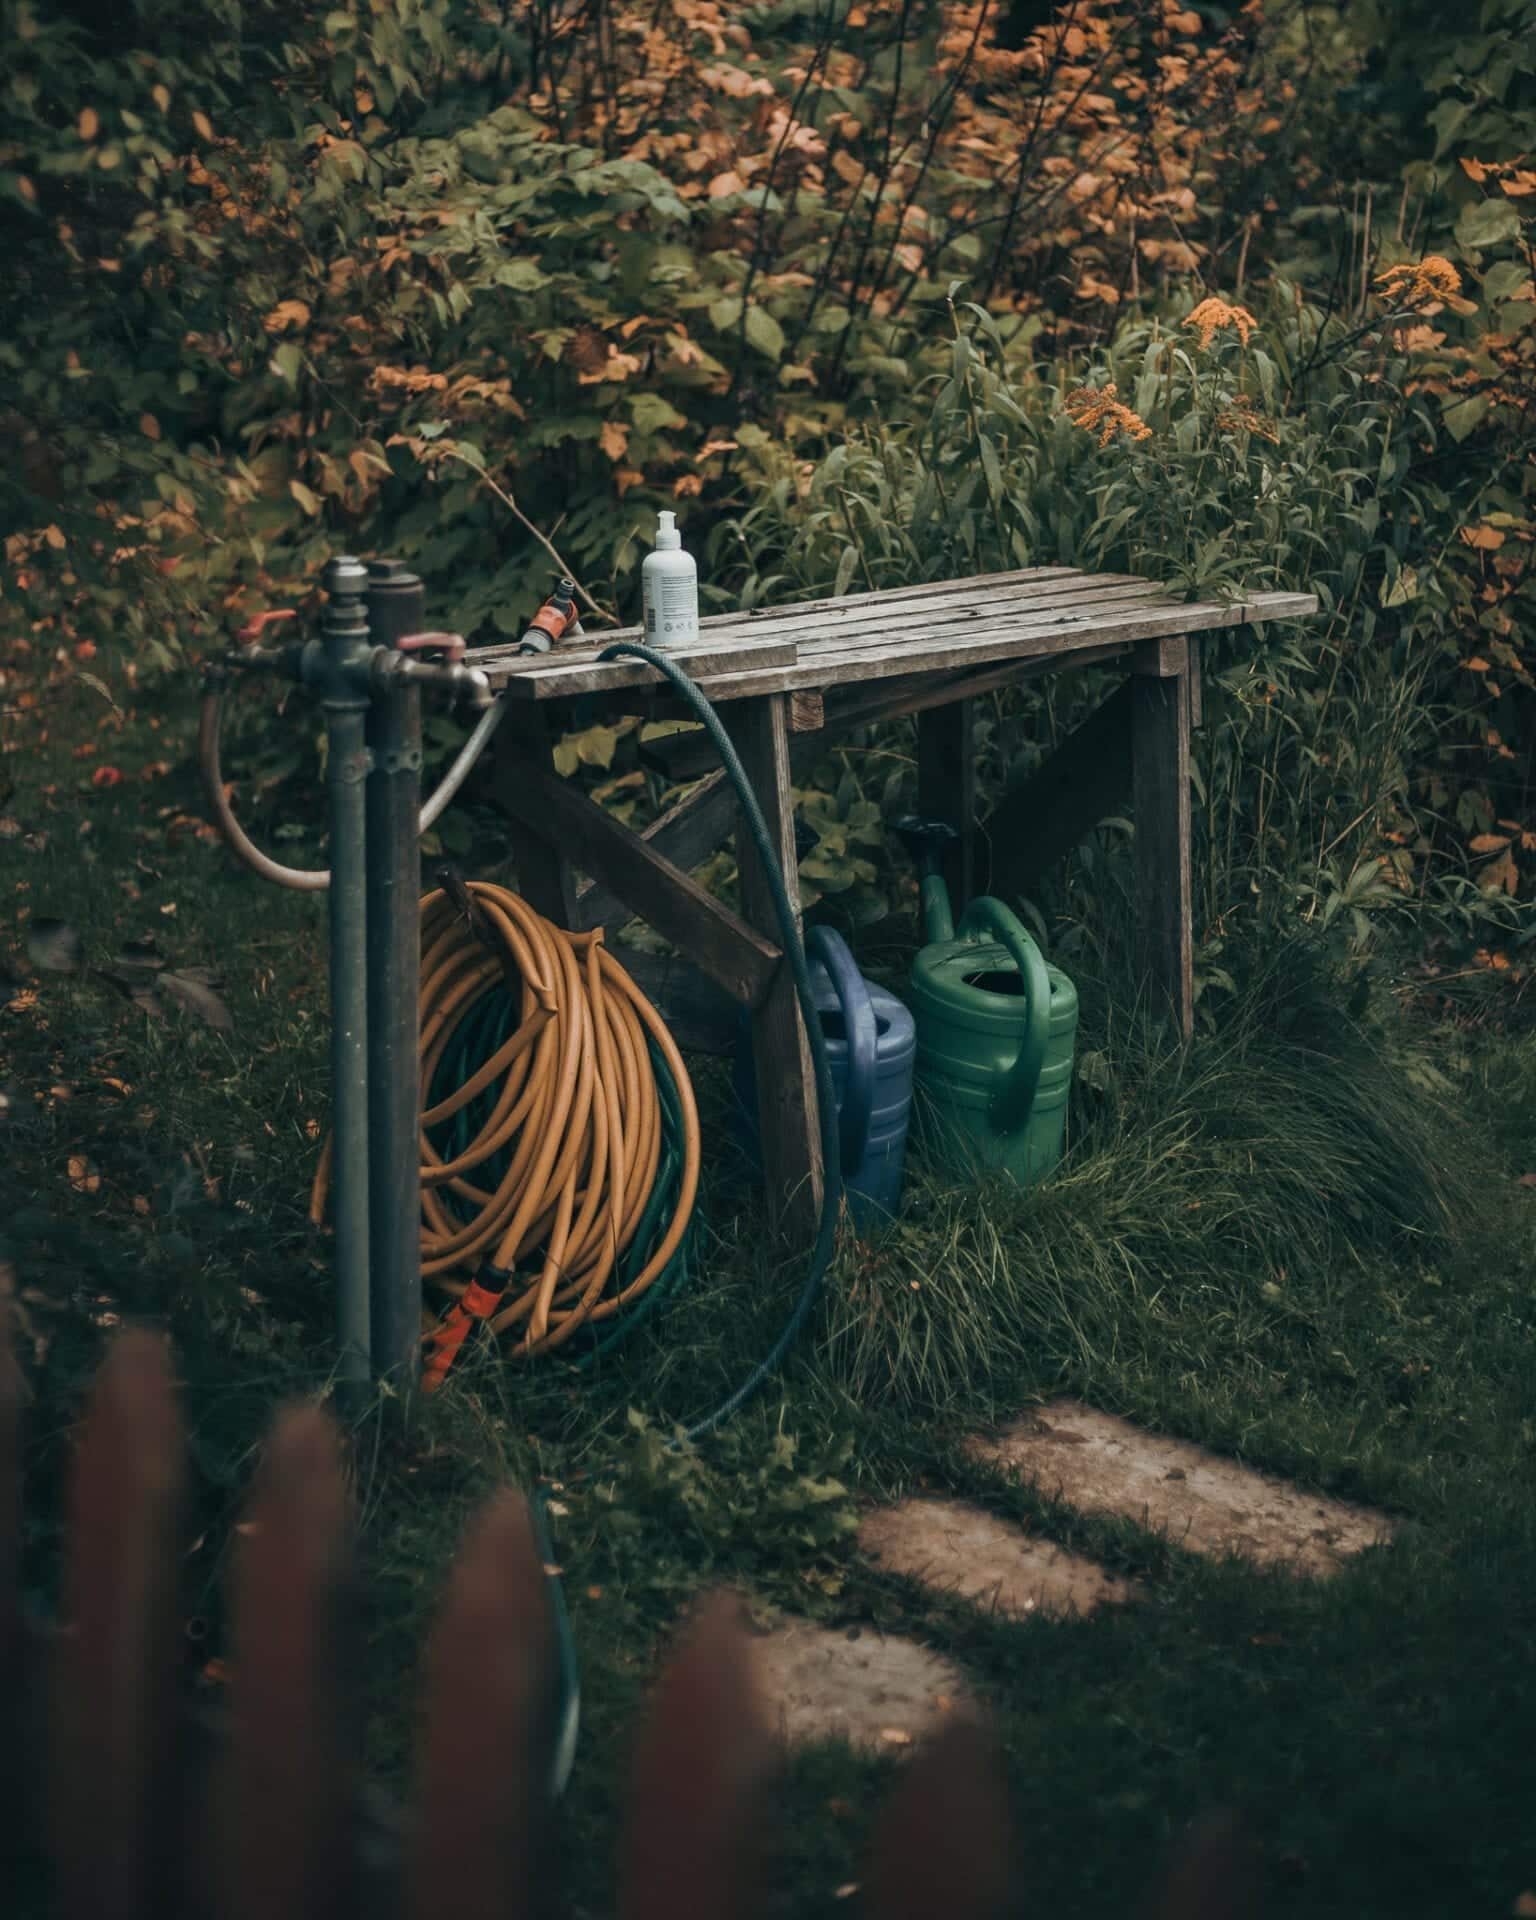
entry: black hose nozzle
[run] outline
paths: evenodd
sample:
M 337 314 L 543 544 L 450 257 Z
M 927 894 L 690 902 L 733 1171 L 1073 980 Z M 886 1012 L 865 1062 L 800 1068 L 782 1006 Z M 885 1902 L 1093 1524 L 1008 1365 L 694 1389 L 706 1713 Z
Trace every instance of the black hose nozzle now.
M 960 838 L 958 830 L 945 821 L 923 818 L 917 815 L 908 815 L 895 820 L 894 827 L 907 846 L 911 858 L 923 877 L 941 875 L 946 849 Z

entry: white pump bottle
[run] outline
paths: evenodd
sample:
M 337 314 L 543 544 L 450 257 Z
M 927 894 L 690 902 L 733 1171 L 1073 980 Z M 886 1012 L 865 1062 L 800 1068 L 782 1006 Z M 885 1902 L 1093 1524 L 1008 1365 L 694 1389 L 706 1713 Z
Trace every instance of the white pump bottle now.
M 645 644 L 653 648 L 669 649 L 696 644 L 699 637 L 698 614 L 697 567 L 692 556 L 683 551 L 673 511 L 663 510 L 659 513 L 656 546 L 642 564 L 642 591 Z

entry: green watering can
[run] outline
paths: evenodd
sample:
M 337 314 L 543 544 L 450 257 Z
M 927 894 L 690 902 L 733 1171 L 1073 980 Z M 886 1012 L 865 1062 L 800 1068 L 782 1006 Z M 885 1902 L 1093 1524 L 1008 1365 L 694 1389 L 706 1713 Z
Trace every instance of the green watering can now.
M 1056 1165 L 1062 1153 L 1078 1007 L 1076 989 L 1062 973 L 1047 964 L 1031 936 L 1003 901 L 986 895 L 971 902 L 956 929 L 941 869 L 944 847 L 958 836 L 947 824 L 908 817 L 895 823 L 918 863 L 927 943 L 913 961 L 908 997 L 917 1032 L 915 1075 L 923 1126 L 945 1158 L 963 1164 L 1004 1170 L 1023 1186 L 1038 1181 Z

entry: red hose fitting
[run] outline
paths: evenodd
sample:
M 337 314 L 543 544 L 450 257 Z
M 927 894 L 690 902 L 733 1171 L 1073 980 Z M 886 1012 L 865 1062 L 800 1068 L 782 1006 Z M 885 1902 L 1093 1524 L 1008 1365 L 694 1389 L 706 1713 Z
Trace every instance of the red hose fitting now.
M 425 1352 L 420 1383 L 421 1392 L 427 1396 L 439 1389 L 476 1321 L 486 1321 L 494 1314 L 503 1296 L 504 1286 L 491 1290 L 475 1278 L 434 1328 L 423 1337 Z
M 296 618 L 296 610 L 291 608 L 266 611 L 255 616 L 236 632 L 236 639 L 247 644 L 259 642 L 266 625 Z
M 445 653 L 449 664 L 459 664 L 467 650 L 467 644 L 462 635 L 443 632 L 422 632 L 401 638 L 394 643 L 396 651 L 414 653 L 441 650 Z

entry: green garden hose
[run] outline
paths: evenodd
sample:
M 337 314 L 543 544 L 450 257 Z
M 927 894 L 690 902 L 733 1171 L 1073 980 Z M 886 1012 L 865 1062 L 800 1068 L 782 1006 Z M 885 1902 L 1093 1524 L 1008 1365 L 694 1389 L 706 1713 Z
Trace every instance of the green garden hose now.
M 662 673 L 704 725 L 732 786 L 771 893 L 785 957 L 791 968 L 812 1058 L 815 1079 L 824 1185 L 818 1229 L 805 1281 L 794 1306 L 772 1347 L 727 1398 L 684 1430 L 670 1445 L 687 1445 L 722 1425 L 757 1391 L 786 1355 L 811 1316 L 833 1253 L 841 1198 L 841 1176 L 836 1103 L 828 1058 L 794 906 L 789 898 L 782 870 L 751 784 L 713 707 L 680 667 L 665 655 L 634 643 L 618 642 L 603 651 L 600 660 L 633 656 Z M 563 1794 L 574 1765 L 579 1717 L 579 1675 L 560 1574 L 548 1575 L 560 1669 L 560 1703 L 551 1777 L 554 1798 Z M 549 1489 L 540 1486 L 533 1499 L 534 1522 L 546 1567 L 557 1566 L 548 1513 Z
M 791 903 L 778 857 L 754 791 L 717 712 L 686 673 L 666 654 L 633 642 L 616 642 L 598 655 L 601 662 L 628 656 L 642 661 L 663 675 L 704 725 L 736 797 L 772 897 L 784 958 L 790 964 L 813 1063 L 820 1135 L 823 1193 L 818 1229 L 805 1282 L 795 1305 L 773 1345 L 739 1386 L 718 1406 L 685 1429 L 677 1444 L 688 1444 L 719 1427 L 743 1405 L 779 1365 L 809 1320 L 834 1251 L 841 1196 L 840 1148 L 835 1090 L 795 908 Z

